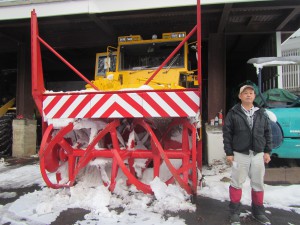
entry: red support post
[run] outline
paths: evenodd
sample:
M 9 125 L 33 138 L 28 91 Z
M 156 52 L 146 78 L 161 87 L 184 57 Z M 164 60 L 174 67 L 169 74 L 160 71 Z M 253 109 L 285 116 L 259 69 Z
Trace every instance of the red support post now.
M 38 39 L 39 32 L 38 30 L 37 21 L 37 17 L 34 9 L 31 13 L 31 59 L 32 81 L 32 95 L 35 102 L 39 111 L 40 115 L 44 115 L 42 113 L 42 96 L 45 90 L 43 77 L 43 73 L 41 56 L 40 45 Z
M 198 60 L 197 64 L 198 70 L 198 77 L 199 93 L 199 97 L 200 101 L 199 106 L 199 110 L 202 117 L 202 68 L 201 45 L 201 4 L 201 0 L 197 0 L 197 44 L 197 50 Z M 202 137 L 200 136 L 200 140 L 198 141 L 197 146 L 197 164 L 199 169 L 201 170 L 202 168 Z M 202 134 L 202 132 L 200 130 L 200 134 L 201 136 Z M 202 130 L 202 127 L 199 129 Z

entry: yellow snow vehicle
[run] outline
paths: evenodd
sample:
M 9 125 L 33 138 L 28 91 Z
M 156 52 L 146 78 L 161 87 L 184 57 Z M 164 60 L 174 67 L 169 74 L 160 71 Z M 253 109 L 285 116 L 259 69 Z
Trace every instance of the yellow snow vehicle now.
M 188 53 L 188 44 L 186 41 L 174 56 L 170 57 L 167 62 L 163 64 L 172 52 L 186 36 L 186 32 L 176 32 L 172 33 L 163 33 L 159 40 L 156 35 L 152 35 L 152 39 L 145 40 L 139 35 L 122 36 L 118 38 L 118 47 L 116 48 L 108 46 L 106 53 L 99 53 L 96 55 L 95 78 L 92 82 L 100 90 L 107 91 L 136 88 L 145 88 L 144 84 L 149 80 L 147 84 L 152 89 L 179 89 L 193 87 L 195 86 L 197 78 L 193 71 L 189 70 Z M 88 90 L 92 88 L 91 85 L 87 85 Z M 154 79 L 148 79 L 154 75 Z

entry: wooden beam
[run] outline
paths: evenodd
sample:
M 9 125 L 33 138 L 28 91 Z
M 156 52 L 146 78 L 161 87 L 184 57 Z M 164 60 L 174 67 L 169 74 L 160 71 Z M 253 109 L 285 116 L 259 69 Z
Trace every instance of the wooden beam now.
M 251 16 L 248 21 L 246 25 L 248 27 L 252 24 L 254 20 L 254 16 Z
M 219 25 L 218 26 L 218 31 L 216 32 L 221 33 L 224 31 L 224 30 L 226 26 L 230 13 L 230 12 L 232 8 L 232 3 L 228 3 L 230 4 L 225 4 L 224 7 L 220 21 Z
M 21 41 L 13 37 L 2 32 L 0 32 L 0 37 L 2 37 L 10 40 L 17 43 L 21 42 Z
M 94 14 L 89 14 L 89 17 L 95 22 L 97 26 L 105 32 L 108 36 L 113 37 L 115 32 L 114 32 L 113 28 L 106 23 L 106 22 L 99 18 Z
M 290 12 L 288 16 L 277 26 L 276 30 L 279 31 L 285 27 L 289 22 L 290 21 L 298 14 L 299 14 L 300 10 L 300 7 L 298 7 L 296 8 Z

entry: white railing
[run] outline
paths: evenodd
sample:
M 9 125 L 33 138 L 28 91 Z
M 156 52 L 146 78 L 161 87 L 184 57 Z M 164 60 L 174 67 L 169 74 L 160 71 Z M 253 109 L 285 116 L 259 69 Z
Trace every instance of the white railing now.
M 298 65 L 285 65 L 287 66 L 282 66 L 282 81 L 283 89 L 291 90 L 300 89 L 300 66 Z M 300 56 L 300 48 L 296 49 L 294 49 L 283 51 L 282 52 L 282 56 Z

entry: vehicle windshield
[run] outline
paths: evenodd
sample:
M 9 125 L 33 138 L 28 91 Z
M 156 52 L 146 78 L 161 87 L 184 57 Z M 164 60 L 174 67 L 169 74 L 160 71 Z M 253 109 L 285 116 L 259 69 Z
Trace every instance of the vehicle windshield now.
M 129 45 L 122 45 L 120 49 L 120 57 L 119 70 L 136 70 L 151 69 L 155 69 L 161 65 L 164 61 L 177 46 L 181 42 L 165 42 L 161 43 L 152 43 Z M 165 66 L 164 68 L 184 68 L 184 48 L 182 47 L 170 60 Z

